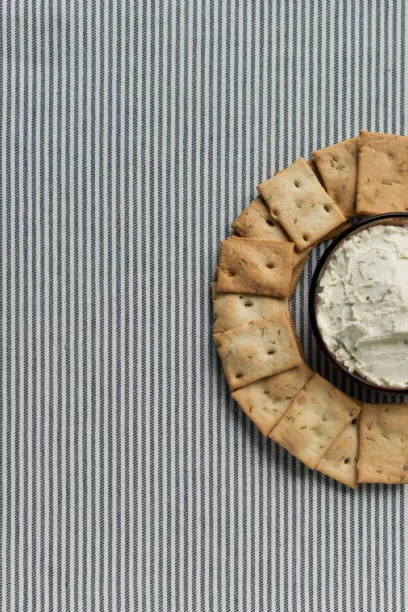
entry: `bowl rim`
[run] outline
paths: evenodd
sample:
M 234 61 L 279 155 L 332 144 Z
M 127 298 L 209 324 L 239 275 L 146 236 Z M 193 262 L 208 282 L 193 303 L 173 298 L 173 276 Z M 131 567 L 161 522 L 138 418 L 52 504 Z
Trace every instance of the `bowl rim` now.
M 312 330 L 319 346 L 331 362 L 356 384 L 364 386 L 374 391 L 397 395 L 404 395 L 408 394 L 408 387 L 402 389 L 398 389 L 377 385 L 365 379 L 361 376 L 351 372 L 335 358 L 333 354 L 327 346 L 320 332 L 317 322 L 315 305 L 317 288 L 320 275 L 327 261 L 330 257 L 337 246 L 358 229 L 382 220 L 400 218 L 404 218 L 408 219 L 408 212 L 396 212 L 377 215 L 362 219 L 354 223 L 335 238 L 325 250 L 318 262 L 312 277 L 309 293 L 309 303 L 308 307 Z

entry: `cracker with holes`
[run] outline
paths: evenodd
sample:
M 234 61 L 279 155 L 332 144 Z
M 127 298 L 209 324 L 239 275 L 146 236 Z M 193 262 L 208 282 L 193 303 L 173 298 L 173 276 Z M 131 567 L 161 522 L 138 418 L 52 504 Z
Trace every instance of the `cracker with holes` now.
M 288 314 L 281 312 L 249 323 L 224 332 L 214 334 L 214 340 L 223 365 L 225 375 L 230 387 L 234 390 L 261 379 L 287 370 L 300 364 L 301 358 Z
M 357 419 L 351 422 L 345 427 L 340 435 L 332 444 L 324 455 L 317 464 L 316 469 L 322 473 L 352 488 L 356 488 L 357 482 L 358 435 Z
M 400 135 L 385 133 L 377 132 L 372 132 L 364 130 L 360 130 L 359 137 L 359 145 L 366 145 L 374 142 L 375 141 L 387 141 L 397 139 L 401 137 Z
M 360 418 L 359 437 L 358 481 L 363 483 L 408 484 L 408 403 L 403 404 L 364 404 Z
M 306 161 L 302 157 L 286 169 L 280 172 L 262 184 L 258 187 L 260 194 L 269 207 L 272 218 L 278 221 L 289 236 L 295 243 L 299 251 L 306 249 L 347 220 L 337 205 L 326 192 Z
M 316 373 L 294 399 L 291 405 L 271 433 L 270 437 L 281 445 L 311 468 L 315 468 L 332 444 L 339 436 L 348 423 L 357 417 L 360 411 L 360 405 L 343 393 Z
M 231 225 L 235 235 L 245 238 L 252 238 L 266 240 L 291 242 L 288 236 L 277 221 L 273 220 L 266 205 L 259 196 L 249 204 L 249 205 Z M 294 266 L 306 258 L 311 248 L 300 253 L 295 250 L 293 262 Z
M 349 221 L 342 224 L 335 229 L 330 232 L 320 240 L 316 244 L 320 244 L 323 242 L 334 239 L 347 229 L 352 226 L 353 222 Z
M 260 380 L 235 391 L 231 394 L 247 415 L 259 428 L 263 435 L 267 436 L 289 407 L 293 399 L 307 381 L 314 374 L 304 361 L 299 366 L 285 372 Z
M 242 293 L 273 296 L 278 297 L 287 297 L 290 293 L 293 262 L 293 243 L 287 242 L 279 242 L 233 237 L 223 240 L 221 247 L 219 267 L 217 277 L 217 291 L 222 292 Z
M 231 329 L 250 322 L 251 321 L 268 316 L 275 313 L 288 311 L 288 298 L 275 298 L 267 296 L 250 295 L 246 294 L 220 293 L 216 292 L 216 283 L 212 283 L 213 311 L 214 323 L 213 332 L 217 333 Z
M 288 238 L 286 234 L 277 222 L 273 220 L 265 203 L 258 197 L 251 202 L 241 213 L 238 218 L 234 220 L 231 227 L 237 236 L 248 238 L 253 238 L 276 241 L 287 241 Z
M 357 152 L 358 138 L 356 137 L 345 141 L 337 143 L 323 149 L 313 152 L 313 157 L 324 186 L 328 194 L 336 203 L 345 216 L 349 218 L 354 216 L 356 212 L 357 165 Z
M 407 192 L 408 188 L 408 136 L 387 135 L 361 131 L 360 135 L 359 148 L 359 166 L 357 190 L 357 215 L 374 215 L 395 212 L 404 212 L 408 210 Z

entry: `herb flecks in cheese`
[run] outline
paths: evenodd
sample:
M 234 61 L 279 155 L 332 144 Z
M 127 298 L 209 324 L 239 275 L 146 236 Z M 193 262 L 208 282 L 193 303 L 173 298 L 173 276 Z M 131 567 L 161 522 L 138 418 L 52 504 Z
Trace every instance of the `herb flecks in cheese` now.
M 337 360 L 351 372 L 356 372 L 372 383 L 397 389 L 407 387 L 408 375 L 408 228 L 389 225 L 380 225 L 362 231 L 345 240 L 334 253 L 320 279 L 317 300 L 317 323 L 324 341 Z

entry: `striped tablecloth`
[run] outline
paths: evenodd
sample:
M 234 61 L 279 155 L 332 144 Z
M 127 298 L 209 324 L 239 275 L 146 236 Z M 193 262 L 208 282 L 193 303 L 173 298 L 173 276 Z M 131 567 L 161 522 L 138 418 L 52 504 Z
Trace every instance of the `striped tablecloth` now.
M 404 488 L 362 485 L 356 493 L 309 470 L 261 435 L 231 400 L 211 339 L 209 284 L 216 264 L 219 241 L 228 234 L 230 223 L 254 196 L 256 184 L 301 155 L 308 157 L 312 150 L 356 134 L 359 128 L 407 133 L 408 85 L 407 5 L 403 0 L 271 1 L 220 0 L 4 1 L 0 9 L 0 133 L 1 273 L 0 324 L 1 409 L 0 490 L 0 610 L 75 611 L 121 610 L 154 611 L 404 611 L 408 561 Z M 307 318 L 308 279 L 323 247 L 314 251 L 293 302 L 293 314 L 310 363 L 327 377 L 334 376 L 315 348 Z

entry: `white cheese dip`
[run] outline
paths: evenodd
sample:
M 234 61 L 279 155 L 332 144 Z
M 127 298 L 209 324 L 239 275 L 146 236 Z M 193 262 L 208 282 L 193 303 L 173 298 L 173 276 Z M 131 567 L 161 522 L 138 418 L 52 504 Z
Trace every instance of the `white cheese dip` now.
M 351 372 L 356 372 L 369 381 L 378 385 L 398 389 L 408 387 L 408 228 L 386 225 L 378 225 L 360 232 L 347 239 L 333 254 L 321 276 L 318 288 L 316 308 L 317 323 L 323 339 L 335 358 Z

